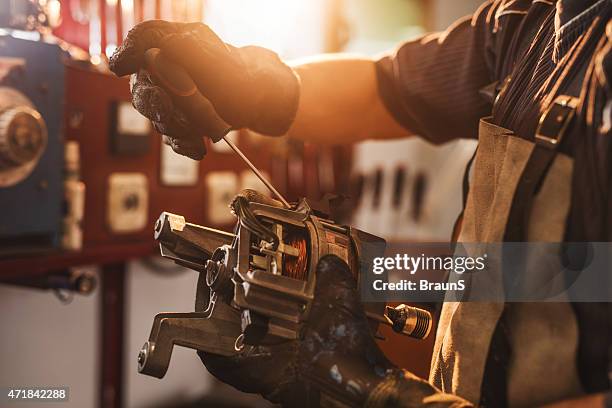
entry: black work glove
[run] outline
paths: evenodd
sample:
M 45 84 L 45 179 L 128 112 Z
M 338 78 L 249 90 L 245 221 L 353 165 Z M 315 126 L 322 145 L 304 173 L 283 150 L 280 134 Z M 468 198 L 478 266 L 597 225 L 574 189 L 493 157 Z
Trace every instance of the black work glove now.
M 210 136 L 208 122 L 223 120 L 233 128 L 249 128 L 259 133 L 275 136 L 286 133 L 296 114 L 299 98 L 299 79 L 293 70 L 283 63 L 274 52 L 260 47 L 247 47 L 237 48 L 224 43 L 209 27 L 201 23 L 173 23 L 160 20 L 153 20 L 136 25 L 110 59 L 110 69 L 119 76 L 133 74 L 131 85 L 133 104 L 137 110 L 152 121 L 156 130 L 167 136 L 164 140 L 177 152 L 195 159 L 201 159 L 205 153 L 202 136 Z M 144 69 L 144 53 L 151 48 L 159 48 L 164 57 L 186 70 L 197 86 L 200 98 L 197 103 L 201 105 L 187 111 L 178 108 L 175 96 L 155 83 Z
M 459 398 L 442 394 L 427 382 L 393 366 L 385 357 L 374 340 L 369 323 L 356 290 L 356 282 L 347 265 L 336 256 L 329 255 L 321 259 L 317 267 L 317 278 L 314 298 L 309 318 L 298 340 L 285 342 L 270 346 L 245 346 L 239 354 L 232 357 L 224 357 L 197 352 L 207 368 L 218 379 L 246 392 L 257 393 L 274 402 L 293 407 L 308 407 L 319 406 L 327 399 L 354 406 L 403 406 L 460 407 L 469 405 Z M 202 311 L 204 307 L 203 297 L 208 290 L 205 284 L 199 285 L 196 311 Z

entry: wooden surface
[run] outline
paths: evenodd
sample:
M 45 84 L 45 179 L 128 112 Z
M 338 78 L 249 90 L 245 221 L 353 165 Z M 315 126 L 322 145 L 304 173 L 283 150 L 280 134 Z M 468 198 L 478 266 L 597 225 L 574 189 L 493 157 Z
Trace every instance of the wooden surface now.
M 119 262 L 148 256 L 159 253 L 157 247 L 153 242 L 145 241 L 141 243 L 127 244 L 109 244 L 96 246 L 77 252 L 59 251 L 21 256 L 10 258 L 0 259 L 0 279 L 4 278 L 7 279 L 28 275 L 41 275 L 49 272 L 63 270 L 75 266 L 96 265 Z

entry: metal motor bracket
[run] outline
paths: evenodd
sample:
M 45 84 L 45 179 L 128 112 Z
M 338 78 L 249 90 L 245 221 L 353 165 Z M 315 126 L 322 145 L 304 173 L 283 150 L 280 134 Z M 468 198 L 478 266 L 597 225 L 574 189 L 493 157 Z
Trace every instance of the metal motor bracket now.
M 177 345 L 223 356 L 232 356 L 246 345 L 270 344 L 297 339 L 303 324 L 307 321 L 316 283 L 316 267 L 319 259 L 328 254 L 334 254 L 350 265 L 353 271 L 370 266 L 374 256 L 381 256 L 387 246 L 383 239 L 351 227 L 338 225 L 310 206 L 307 200 L 302 200 L 291 209 L 269 204 L 269 199 L 266 203 L 251 201 L 242 215 L 252 218 L 247 221 L 238 216 L 234 234 L 186 222 L 182 216 L 165 212 L 161 214 L 155 225 L 155 238 L 159 242 L 161 255 L 200 273 L 205 284 L 204 293 L 198 293 L 199 311 L 191 313 L 161 313 L 155 317 L 149 338 L 138 356 L 139 372 L 160 378 L 164 376 L 168 368 L 173 346 Z M 396 332 L 415 337 L 423 337 L 429 333 L 432 319 L 429 312 L 403 305 L 394 309 L 386 308 L 384 303 L 363 304 L 375 334 L 380 323 L 392 326 Z M 276 239 L 271 242 L 261 238 L 258 228 L 267 228 Z M 258 197 L 251 193 L 248 197 Z

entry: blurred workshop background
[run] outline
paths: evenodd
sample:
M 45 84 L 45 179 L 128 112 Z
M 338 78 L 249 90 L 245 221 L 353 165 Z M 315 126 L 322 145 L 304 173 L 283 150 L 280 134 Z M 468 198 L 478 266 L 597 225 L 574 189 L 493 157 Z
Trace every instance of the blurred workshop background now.
M 241 189 L 249 186 L 267 192 L 245 165 L 223 146 L 214 145 L 202 163 L 175 155 L 131 105 L 127 80 L 109 74 L 106 60 L 136 22 L 156 18 L 178 21 L 205 21 L 226 41 L 236 45 L 255 44 L 270 47 L 287 60 L 324 52 L 353 52 L 376 55 L 422 33 L 446 28 L 453 20 L 476 10 L 479 0 L 0 0 L 0 283 L 0 387 L 55 385 L 70 387 L 69 407 L 269 406 L 262 399 L 238 393 L 212 379 L 192 350 L 176 347 L 168 374 L 161 380 L 137 374 L 137 354 L 143 342 L 147 339 L 154 314 L 164 311 L 193 311 L 196 273 L 159 258 L 152 236 L 152 226 L 162 210 L 182 214 L 190 222 L 229 230 L 234 220 L 228 209 L 228 201 Z M 267 139 L 241 131 L 231 137 L 291 200 L 302 196 L 318 199 L 325 193 L 351 194 L 359 203 L 349 218 L 351 224 L 392 241 L 447 241 L 460 208 L 462 168 L 473 152 L 474 142 L 464 141 L 436 147 L 415 139 L 326 148 L 286 139 Z M 406 340 L 385 346 L 390 356 L 414 371 L 426 376 L 431 344 Z M 7 142 L 5 135 L 14 120 L 22 120 L 29 130 L 17 145 Z

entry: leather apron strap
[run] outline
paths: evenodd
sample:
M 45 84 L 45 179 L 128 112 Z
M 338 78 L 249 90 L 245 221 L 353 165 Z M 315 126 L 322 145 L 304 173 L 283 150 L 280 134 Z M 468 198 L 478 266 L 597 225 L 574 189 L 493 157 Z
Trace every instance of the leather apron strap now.
M 571 139 L 577 132 L 566 135 L 575 116 L 584 77 L 597 41 L 592 41 L 601 35 L 602 23 L 595 19 L 591 27 L 575 45 L 564 68 L 558 76 L 554 89 L 548 95 L 548 106 L 541 116 L 535 135 L 535 146 L 524 169 L 521 180 L 512 201 L 512 205 L 504 238 L 505 242 L 523 242 L 539 237 L 530 237 L 530 230 L 534 230 L 531 220 L 533 213 L 534 200 L 558 154 L 559 149 L 563 143 L 571 143 Z M 482 404 L 489 406 L 504 406 L 508 404 L 509 359 L 512 352 L 512 346 L 510 342 L 510 319 L 505 312 L 501 317 L 492 339 L 483 385 Z M 548 228 L 556 228 L 561 226 L 548 226 Z
M 568 78 L 580 78 L 582 67 L 570 63 L 563 81 L 558 82 L 552 99 L 541 119 L 536 143 L 518 137 L 486 120 L 481 121 L 478 150 L 475 155 L 471 172 L 472 182 L 463 213 L 459 242 L 499 242 L 513 237 L 524 242 L 530 234 L 529 216 L 534 210 L 543 215 L 539 221 L 545 224 L 563 225 L 569 211 L 570 185 L 553 192 L 560 179 L 571 180 L 572 162 L 567 156 L 558 154 L 557 149 L 574 115 L 577 100 L 571 95 L 563 95 L 561 91 L 568 92 Z M 509 339 L 516 342 L 521 340 L 509 333 L 507 323 L 516 327 L 519 334 L 527 327 L 533 310 L 529 305 L 511 314 L 507 321 L 502 316 L 506 314 L 504 303 L 447 302 L 443 306 L 432 358 L 430 381 L 447 392 L 455 393 L 477 404 L 500 407 L 508 405 L 508 372 L 512 345 Z M 559 377 L 541 381 L 544 391 L 544 401 L 575 393 L 579 389 L 570 366 Z M 545 240 L 562 240 L 564 228 L 558 229 L 552 228 L 548 234 L 532 234 Z M 563 362 L 572 361 L 575 343 L 571 341 L 561 352 Z M 575 318 L 561 337 L 576 340 Z M 549 316 L 563 317 L 567 310 L 555 307 L 538 318 Z M 489 282 L 494 291 L 503 288 L 503 281 Z M 547 329 L 559 327 L 554 319 L 550 319 Z M 534 198 L 541 189 L 547 191 L 546 197 L 540 193 L 539 202 Z M 521 202 L 519 198 L 529 196 L 528 202 Z M 558 205 L 558 209 L 551 211 L 550 205 Z M 550 203 L 559 197 L 564 202 Z M 530 344 L 521 344 L 529 349 Z

